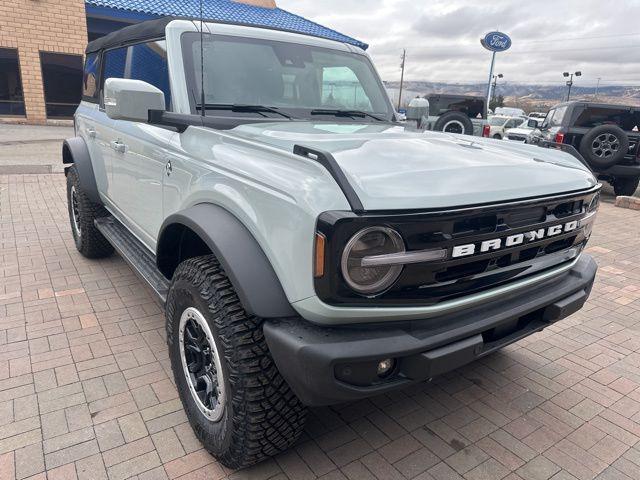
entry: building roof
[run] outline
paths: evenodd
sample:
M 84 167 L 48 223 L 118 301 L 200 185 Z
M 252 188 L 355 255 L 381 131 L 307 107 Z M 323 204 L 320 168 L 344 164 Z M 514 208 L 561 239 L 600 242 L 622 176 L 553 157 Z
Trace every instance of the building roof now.
M 365 50 L 369 45 L 279 8 L 264 8 L 228 0 L 203 0 L 203 15 L 206 20 L 245 24 L 297 32 L 330 39 L 355 45 Z M 167 16 L 194 18 L 200 18 L 200 0 L 84 0 L 87 7 L 109 8 L 120 11 L 141 13 L 160 17 Z

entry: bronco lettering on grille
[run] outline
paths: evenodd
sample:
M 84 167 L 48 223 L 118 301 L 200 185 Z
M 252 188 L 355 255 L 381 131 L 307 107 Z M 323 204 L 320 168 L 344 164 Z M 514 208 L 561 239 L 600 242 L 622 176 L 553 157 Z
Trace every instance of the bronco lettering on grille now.
M 536 241 L 549 237 L 555 236 L 575 230 L 580 226 L 580 222 L 576 220 L 566 223 L 512 235 L 505 237 L 487 240 L 477 243 L 473 243 L 455 246 L 453 248 L 451 256 L 453 258 L 463 257 L 475 254 L 498 250 Z

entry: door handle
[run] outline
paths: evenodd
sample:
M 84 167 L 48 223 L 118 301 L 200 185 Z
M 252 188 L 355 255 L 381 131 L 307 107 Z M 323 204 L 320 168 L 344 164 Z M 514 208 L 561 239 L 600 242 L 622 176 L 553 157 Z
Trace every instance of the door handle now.
M 125 153 L 127 148 L 126 144 L 125 144 L 118 140 L 114 141 L 111 141 L 110 144 L 111 148 L 112 148 L 117 152 L 121 153 Z
M 95 129 L 91 127 L 87 127 L 85 130 L 86 133 L 89 138 L 95 138 L 96 136 L 96 131 Z
M 166 165 L 165 166 L 165 171 L 167 176 L 170 176 L 172 172 L 172 166 L 171 161 L 168 161 Z

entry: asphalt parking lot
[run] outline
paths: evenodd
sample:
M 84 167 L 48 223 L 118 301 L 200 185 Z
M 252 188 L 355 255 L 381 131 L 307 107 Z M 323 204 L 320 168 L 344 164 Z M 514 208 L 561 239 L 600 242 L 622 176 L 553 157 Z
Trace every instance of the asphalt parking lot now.
M 589 250 L 600 265 L 598 279 L 586 308 L 568 319 L 483 360 L 430 383 L 423 383 L 404 391 L 338 407 L 312 410 L 307 430 L 296 448 L 241 473 L 227 470 L 206 453 L 192 434 L 174 387 L 166 351 L 162 308 L 118 255 L 99 261 L 86 260 L 76 251 L 69 231 L 63 174 L 44 174 L 0 175 L 0 480 L 11 479 L 208 479 L 235 478 L 258 479 L 484 479 L 640 479 L 640 211 L 615 208 L 609 199 L 601 208 Z

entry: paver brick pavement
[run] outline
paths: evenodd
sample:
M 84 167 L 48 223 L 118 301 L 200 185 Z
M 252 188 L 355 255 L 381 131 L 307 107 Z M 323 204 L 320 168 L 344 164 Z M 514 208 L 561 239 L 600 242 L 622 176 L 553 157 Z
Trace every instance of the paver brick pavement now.
M 219 465 L 200 445 L 187 422 L 174 386 L 166 349 L 162 308 L 119 256 L 93 262 L 80 256 L 73 245 L 68 224 L 63 175 L 0 175 L 0 480 L 249 479 L 410 479 L 431 480 L 480 479 L 535 480 L 640 479 L 640 211 L 615 208 L 610 201 L 602 205 L 589 250 L 601 267 L 590 299 L 584 309 L 558 324 L 482 360 L 436 380 L 376 398 L 329 408 L 312 409 L 305 434 L 293 449 L 244 471 L 234 472 Z

